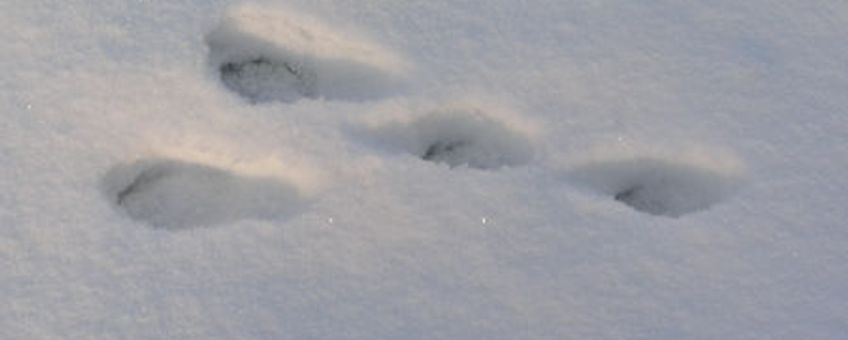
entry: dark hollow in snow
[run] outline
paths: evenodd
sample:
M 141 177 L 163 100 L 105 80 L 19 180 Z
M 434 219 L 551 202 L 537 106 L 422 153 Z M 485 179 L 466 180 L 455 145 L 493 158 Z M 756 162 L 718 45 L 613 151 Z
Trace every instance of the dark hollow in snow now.
M 525 164 L 533 158 L 532 142 L 522 133 L 501 122 L 474 110 L 447 110 L 428 114 L 410 122 L 389 124 L 378 128 L 377 134 L 385 136 L 387 144 L 401 146 L 408 152 L 425 161 L 444 164 L 452 168 L 465 166 L 477 169 L 496 169 L 507 166 L 515 166 Z
M 453 141 L 447 142 L 441 141 L 437 141 L 428 146 L 421 158 L 428 161 L 451 163 L 456 163 L 457 154 L 463 151 L 460 149 L 470 146 L 469 141 Z
M 670 211 L 661 197 L 652 197 L 651 194 L 646 194 L 643 185 L 635 185 L 615 194 L 614 199 L 627 205 L 639 211 L 655 215 L 660 215 L 677 216 L 677 213 Z
M 218 26 L 204 37 L 208 48 L 208 64 L 210 70 L 226 88 L 253 104 L 272 102 L 292 103 L 304 99 L 362 101 L 378 99 L 397 92 L 405 87 L 404 67 L 391 54 L 366 42 L 347 37 L 317 23 L 306 22 L 285 13 L 242 11 L 237 10 L 227 15 Z
M 147 223 L 153 227 L 173 230 L 225 224 L 245 219 L 261 219 L 268 220 L 284 218 L 296 212 L 304 203 L 304 199 L 294 186 L 286 183 L 280 179 L 242 176 L 227 170 L 206 165 L 171 159 L 150 159 L 116 167 L 105 177 L 106 192 L 112 201 L 131 218 Z
M 723 200 L 735 190 L 739 181 L 737 177 L 692 165 L 651 158 L 636 159 L 602 162 L 586 165 L 572 172 L 572 177 L 610 196 L 615 200 L 641 212 L 657 216 L 678 217 L 691 213 L 707 209 Z
M 316 96 L 314 88 L 315 82 L 315 76 L 305 66 L 282 60 L 277 60 L 260 56 L 260 57 L 237 61 L 228 61 L 221 64 L 218 69 L 222 83 L 229 89 L 254 103 L 259 103 L 272 101 L 293 102 L 303 98 L 312 98 Z

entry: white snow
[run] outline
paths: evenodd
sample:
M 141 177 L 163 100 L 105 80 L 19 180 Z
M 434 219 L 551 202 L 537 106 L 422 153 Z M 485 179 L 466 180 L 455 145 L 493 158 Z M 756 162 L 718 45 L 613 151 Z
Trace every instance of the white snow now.
M 290 102 L 306 97 L 311 98 L 322 97 L 330 99 L 365 99 L 377 97 L 402 85 L 404 76 L 409 67 L 392 53 L 360 38 L 342 36 L 315 19 L 289 10 L 264 6 L 242 5 L 231 9 L 218 27 L 207 35 L 211 64 L 221 75 L 223 83 L 229 88 L 255 102 L 279 101 Z
M 443 104 L 443 108 L 430 108 L 422 112 L 414 112 L 425 108 L 405 109 L 394 106 L 379 110 L 371 117 L 366 118 L 364 135 L 370 134 L 376 145 L 383 145 L 390 149 L 400 149 L 423 160 L 446 164 L 452 167 L 463 166 L 481 169 L 495 169 L 505 166 L 515 166 L 527 164 L 532 160 L 535 154 L 534 146 L 535 128 L 530 122 L 521 122 L 515 113 L 506 111 L 502 108 L 468 102 L 468 103 Z
M 105 176 L 105 194 L 107 199 L 111 199 L 119 210 L 125 210 L 129 216 L 155 227 L 178 229 L 231 223 L 243 219 L 281 219 L 305 203 L 305 196 L 296 188 L 282 180 L 271 177 L 253 177 L 240 175 L 207 165 L 167 159 L 141 160 L 129 165 L 119 166 Z
M 706 209 L 728 198 L 744 184 L 745 171 L 739 160 L 726 155 L 722 158 L 718 152 L 711 156 L 709 151 L 690 149 L 679 153 L 651 157 L 647 150 L 642 150 L 642 155 L 629 155 L 623 154 L 609 159 L 601 158 L 595 159 L 575 168 L 570 175 L 576 185 L 585 185 L 632 207 L 637 210 L 652 214 L 676 217 Z M 598 151 L 596 157 L 610 157 L 610 151 Z
M 675 1 L 449 0 L 394 1 L 290 0 L 280 1 L 0 0 L 0 68 L 0 292 L 0 339 L 842 339 L 848 332 L 848 179 L 848 3 L 824 0 Z

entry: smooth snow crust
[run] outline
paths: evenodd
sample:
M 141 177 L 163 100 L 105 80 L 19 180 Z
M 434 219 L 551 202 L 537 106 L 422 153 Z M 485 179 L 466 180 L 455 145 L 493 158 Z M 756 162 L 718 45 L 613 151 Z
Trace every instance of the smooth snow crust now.
M 0 37 L 0 285 L 0 339 L 839 339 L 848 334 L 848 234 L 846 226 L 848 132 L 848 3 L 824 0 L 671 2 L 534 0 L 318 1 L 95 1 L 1 0 Z

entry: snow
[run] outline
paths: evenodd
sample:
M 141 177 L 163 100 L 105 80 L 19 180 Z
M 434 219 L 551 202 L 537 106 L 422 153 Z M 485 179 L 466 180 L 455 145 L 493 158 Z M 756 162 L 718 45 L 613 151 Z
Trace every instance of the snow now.
M 409 339 L 839 339 L 848 333 L 848 232 L 845 227 L 848 180 L 848 95 L 848 4 L 824 0 L 676 1 L 364 1 L 316 0 L 262 1 L 0 1 L 0 67 L 0 276 L 0 339 L 92 338 Z
M 743 170 L 738 170 L 740 166 L 728 161 L 725 165 L 719 160 L 707 160 L 703 163 L 696 163 L 694 159 L 690 164 L 679 160 L 699 155 L 696 150 L 689 150 L 678 156 L 675 163 L 661 158 L 627 158 L 607 160 L 597 160 L 574 170 L 572 176 L 576 185 L 583 183 L 637 210 L 651 214 L 676 217 L 706 209 L 728 197 L 734 193 L 740 184 Z
M 207 35 L 211 64 L 218 67 L 224 84 L 234 91 L 255 102 L 277 101 L 292 102 L 302 97 L 313 98 L 319 97 L 331 99 L 368 99 L 402 85 L 402 76 L 407 66 L 396 56 L 362 39 L 338 34 L 315 20 L 300 14 L 290 15 L 289 11 L 278 8 L 270 9 L 260 6 L 242 5 L 231 10 L 224 19 L 222 24 Z
M 282 179 L 274 178 L 272 173 L 264 177 L 249 177 L 205 165 L 167 159 L 142 160 L 130 165 L 116 168 L 106 176 L 106 196 L 112 199 L 119 208 L 125 210 L 129 217 L 146 222 L 155 227 L 177 229 L 230 223 L 244 219 L 280 219 L 302 204 L 305 198 L 302 192 Z
M 531 122 L 522 121 L 519 115 L 503 107 L 484 103 L 481 99 L 469 99 L 462 103 L 439 103 L 445 107 L 438 108 L 428 107 L 433 105 L 416 105 L 412 108 L 392 107 L 377 110 L 365 120 L 362 136 L 369 136 L 375 146 L 385 145 L 387 150 L 398 149 L 423 160 L 446 164 L 452 167 L 462 166 L 481 169 L 495 169 L 505 166 L 517 166 L 529 163 L 535 156 L 534 139 L 538 130 Z

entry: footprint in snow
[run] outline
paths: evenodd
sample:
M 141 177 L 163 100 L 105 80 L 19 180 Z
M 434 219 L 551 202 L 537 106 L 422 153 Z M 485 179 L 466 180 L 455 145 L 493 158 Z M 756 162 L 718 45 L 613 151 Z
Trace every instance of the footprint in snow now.
M 176 230 L 225 224 L 246 219 L 274 220 L 288 217 L 299 211 L 306 201 L 305 197 L 290 183 L 278 178 L 244 176 L 225 169 L 202 164 L 172 159 L 155 158 L 115 167 L 106 177 L 107 194 L 117 207 L 133 219 L 144 222 L 155 228 Z
M 698 165 L 653 158 L 637 158 L 633 159 L 614 160 L 591 163 L 572 171 L 571 176 L 579 182 L 585 184 L 638 211 L 653 215 L 672 217 L 678 217 L 707 209 L 724 200 L 735 191 L 740 181 L 740 176 L 732 171 L 722 171 Z
M 229 12 L 221 24 L 206 36 L 206 42 L 209 48 L 209 62 L 225 87 L 253 103 L 276 102 L 294 102 L 305 98 L 310 99 L 347 100 L 356 101 L 374 99 L 388 95 L 402 87 L 408 66 L 399 57 L 376 44 L 350 34 L 342 34 L 312 18 L 296 13 L 286 13 L 261 6 L 243 5 Z
M 523 132 L 511 128 L 506 124 L 478 110 L 455 109 L 433 112 L 408 122 L 393 122 L 377 127 L 375 133 L 385 144 L 399 147 L 403 150 L 425 161 L 444 164 L 453 167 L 465 166 L 478 169 L 495 169 L 526 164 L 533 158 L 533 149 L 531 141 Z

